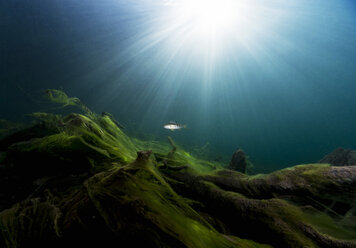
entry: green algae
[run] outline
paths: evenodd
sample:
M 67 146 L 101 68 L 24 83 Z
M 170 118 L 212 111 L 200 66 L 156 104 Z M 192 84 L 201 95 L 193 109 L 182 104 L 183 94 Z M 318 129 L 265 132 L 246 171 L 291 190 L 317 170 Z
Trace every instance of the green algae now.
M 60 90 L 54 89 L 48 89 L 44 91 L 49 99 L 51 101 L 56 103 L 61 104 L 64 106 L 75 106 L 79 104 L 80 104 L 80 100 L 78 98 L 74 97 L 68 97 L 67 94 Z
M 104 116 L 93 119 L 79 114 L 72 114 L 61 119 L 60 123 L 62 128 L 60 133 L 14 145 L 11 149 L 17 149 L 24 153 L 40 153 L 55 157 L 67 165 L 70 159 L 77 156 L 88 160 L 91 166 L 102 165 L 104 161 L 118 161 L 120 166 L 103 172 L 88 180 L 85 185 L 91 200 L 109 228 L 114 232 L 123 232 L 125 228 L 140 230 L 147 227 L 144 223 L 150 223 L 151 232 L 159 236 L 168 236 L 188 247 L 230 247 L 236 245 L 246 247 L 263 247 L 263 245 L 246 240 L 220 234 L 170 187 L 171 180 L 167 181 L 161 175 L 162 170 L 157 168 L 157 160 L 143 162 L 138 160 L 126 166 L 121 166 L 133 161 L 134 153 L 140 148 L 153 147 L 162 154 L 155 153 L 155 158 L 166 161 L 171 166 L 164 171 L 165 175 L 175 176 L 177 172 L 171 169 L 187 164 L 187 168 L 180 171 L 194 177 L 214 177 L 238 181 L 242 188 L 251 195 L 260 192 L 249 185 L 261 180 L 277 183 L 283 182 L 287 177 L 292 178 L 293 185 L 299 185 L 300 178 L 311 179 L 315 177 L 325 180 L 323 173 L 330 167 L 326 165 L 304 165 L 276 172 L 270 175 L 261 175 L 250 177 L 241 173 L 218 169 L 212 163 L 196 158 L 180 148 L 175 148 L 173 153 L 166 144 L 132 140 L 122 132 L 110 118 Z M 242 206 L 248 202 L 248 206 L 258 213 L 260 223 L 273 232 L 280 233 L 283 226 L 283 235 L 287 244 L 303 244 L 312 247 L 318 247 L 300 229 L 297 224 L 301 220 L 309 224 L 317 230 L 337 238 L 350 239 L 355 237 L 350 234 L 320 214 L 319 218 L 307 216 L 297 207 L 281 200 L 274 199 L 268 200 L 251 200 L 242 193 L 222 189 L 209 181 L 199 185 L 198 192 L 202 193 L 207 190 L 213 192 L 209 201 L 223 201 L 241 202 Z M 140 215 L 140 220 L 134 219 L 133 226 L 128 225 L 133 221 L 125 217 L 113 215 L 112 211 L 113 206 L 128 211 L 129 215 Z M 258 221 L 251 215 L 249 221 L 253 222 Z M 84 164 L 84 162 L 76 160 L 74 164 Z M 161 240 L 156 242 L 174 242 Z M 338 232 L 334 236 L 331 232 Z
M 152 162 L 148 161 L 137 161 L 126 167 L 120 168 L 109 174 L 101 174 L 86 183 L 86 187 L 90 196 L 106 221 L 111 228 L 116 231 L 127 228 L 127 220 L 123 220 L 119 210 L 116 214 L 107 210 L 114 205 L 120 206 L 132 203 L 135 207 L 135 214 L 146 220 L 154 224 L 153 229 L 158 229 L 184 244 L 185 247 L 238 247 L 243 244 L 247 247 L 264 247 L 250 241 L 237 239 L 232 240 L 221 235 L 216 231 L 188 205 L 185 202 L 182 198 L 175 193 L 166 181 L 162 178 Z M 109 205 L 104 205 L 100 199 L 109 197 L 112 198 Z M 135 228 L 140 228 L 140 225 Z
M 44 92 L 47 99 L 52 102 L 60 105 L 60 108 L 64 108 L 69 106 L 73 106 L 77 107 L 83 111 L 86 115 L 93 117 L 95 117 L 95 114 L 85 105 L 81 102 L 79 98 L 75 97 L 70 97 L 64 92 L 60 90 L 56 89 L 48 89 L 44 91 Z
M 168 165 L 177 166 L 181 166 L 186 165 L 196 171 L 200 173 L 207 173 L 219 169 L 223 168 L 222 165 L 217 162 L 212 161 L 208 161 L 198 158 L 187 151 L 184 150 L 174 142 L 172 138 L 168 136 L 168 143 L 161 142 L 157 141 L 146 141 L 135 139 L 133 139 L 133 142 L 139 150 L 152 150 L 155 156 L 159 161 L 166 160 Z
M 344 243 L 356 239 L 355 231 L 351 225 L 347 228 L 342 225 L 340 213 L 332 214 L 324 200 L 345 204 L 350 202 L 355 192 L 346 185 L 334 179 L 329 165 L 321 164 L 299 165 L 265 175 L 261 174 L 252 176 L 224 169 L 219 163 L 205 160 L 182 148 L 169 137 L 168 142 L 146 141 L 128 137 L 109 114 L 100 116 L 93 113 L 78 100 L 60 92 L 49 90 L 49 99 L 63 106 L 79 106 L 86 114 L 72 114 L 65 116 L 38 112 L 31 115 L 40 121 L 35 129 L 26 129 L 19 135 L 15 135 L 0 145 L 3 157 L 1 162 L 21 171 L 29 181 L 29 185 L 48 177 L 49 184 L 42 183 L 27 199 L 0 213 L 0 245 L 11 247 L 25 247 L 29 244 L 42 244 L 44 248 L 58 242 L 59 247 L 70 244 L 72 237 L 79 243 L 102 242 L 96 239 L 104 236 L 108 243 L 129 241 L 134 245 L 154 247 L 273 247 L 262 243 L 267 243 L 277 247 L 353 247 L 353 243 Z M 308 205 L 314 203 L 325 206 L 322 211 Z M 150 152 L 136 154 L 140 150 L 152 150 L 154 156 L 149 157 Z M 71 179 L 73 174 L 85 173 L 89 174 Z M 56 193 L 56 200 L 46 192 Z M 65 181 L 75 180 L 66 187 Z M 65 180 L 59 180 L 58 175 Z M 341 190 L 351 190 L 346 193 Z
M 325 214 L 315 210 L 317 214 L 313 215 L 303 211 L 299 204 L 277 198 L 282 196 L 281 186 L 285 188 L 285 194 L 298 196 L 298 191 L 305 193 L 304 188 L 309 188 L 314 175 L 320 181 L 324 181 L 323 185 L 316 190 L 311 192 L 320 194 L 324 192 L 324 197 L 332 199 L 337 197 L 325 193 L 329 189 L 330 179 L 327 173 L 331 167 L 325 165 L 304 165 L 276 172 L 278 176 L 273 174 L 253 176 L 252 178 L 241 173 L 225 170 L 218 170 L 201 176 L 198 172 L 185 171 L 165 173 L 179 181 L 173 184 L 178 192 L 182 193 L 187 197 L 191 197 L 201 202 L 206 207 L 205 211 L 218 218 L 232 230 L 236 231 L 235 235 L 249 238 L 254 229 L 270 234 L 263 239 L 259 239 L 265 235 L 255 237 L 261 242 L 276 244 L 285 244 L 279 247 L 300 247 L 300 245 L 306 245 L 310 247 L 352 247 L 352 243 L 344 244 L 342 240 L 354 240 L 355 233 L 351 228 L 346 229 L 339 223 Z M 246 227 L 242 229 L 229 219 L 234 215 L 237 222 Z M 303 200 L 308 200 L 307 195 L 303 195 Z M 218 185 L 225 187 L 222 190 Z M 275 243 L 277 238 L 279 242 Z
M 101 126 L 94 121 L 85 116 L 77 114 L 72 114 L 61 119 L 59 133 L 39 138 L 33 139 L 28 142 L 17 143 L 9 148 L 16 155 L 21 154 L 25 157 L 29 155 L 32 157 L 29 161 L 38 160 L 42 161 L 46 158 L 50 161 L 57 161 L 65 164 L 68 163 L 74 166 L 83 167 L 87 168 L 95 164 L 100 166 L 103 161 L 114 162 L 119 162 L 124 164 L 134 160 L 136 151 L 134 146 L 127 137 L 110 119 L 103 117 L 99 119 Z
M 352 229 L 343 227 L 341 223 L 322 212 L 317 212 L 315 213 L 303 213 L 303 220 L 308 223 L 312 226 L 317 230 L 328 235 L 337 239 L 348 240 L 356 240 L 356 229 Z
M 48 238 L 51 237 L 55 239 L 60 237 L 58 226 L 58 220 L 60 217 L 60 211 L 56 206 L 48 202 L 43 202 L 38 199 L 33 199 L 17 204 L 13 207 L 0 213 L 0 218 L 1 234 L 3 243 L 7 248 L 26 247 L 33 247 L 37 245 L 37 242 L 41 242 L 44 237 Z

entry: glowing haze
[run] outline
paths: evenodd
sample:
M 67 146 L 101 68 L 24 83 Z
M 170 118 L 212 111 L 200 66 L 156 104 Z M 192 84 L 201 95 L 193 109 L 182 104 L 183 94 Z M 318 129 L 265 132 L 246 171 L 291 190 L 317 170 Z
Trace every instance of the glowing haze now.
M 356 32 L 355 3 L 351 0 L 170 0 L 126 0 L 128 12 L 127 16 L 119 15 L 124 20 L 114 27 L 121 33 L 125 30 L 127 34 L 117 50 L 109 49 L 114 56 L 110 62 L 113 67 L 120 68 L 120 74 L 115 70 L 108 86 L 109 97 L 121 102 L 117 106 L 131 103 L 130 108 L 124 109 L 118 107 L 118 116 L 126 115 L 132 117 L 134 112 L 141 112 L 138 129 L 164 136 L 162 124 L 169 120 L 177 120 L 187 124 L 190 128 L 172 136 L 178 141 L 203 144 L 207 141 L 221 151 L 231 153 L 238 146 L 243 147 L 252 158 L 272 166 L 318 160 L 337 146 L 351 147 L 351 139 L 347 140 L 340 137 L 354 137 L 351 133 L 344 136 L 338 134 L 342 126 L 346 132 L 352 132 L 351 116 L 355 116 L 350 109 L 353 104 L 351 89 L 355 89 L 355 48 L 354 44 Z M 338 116 L 340 108 L 344 110 L 346 119 L 334 118 L 334 124 L 330 124 L 330 112 Z M 332 142 L 327 139 L 325 133 L 335 133 Z M 132 89 L 135 100 L 127 93 L 127 89 Z M 115 1 L 123 11 L 122 1 Z
M 166 8 L 164 11 L 167 14 L 163 23 L 165 30 L 169 31 L 171 35 L 174 30 L 183 38 L 185 45 L 194 45 L 200 49 L 209 50 L 221 48 L 223 43 L 227 45 L 226 41 L 234 43 L 246 44 L 255 37 L 263 33 L 273 25 L 276 25 L 284 13 L 275 9 L 268 8 L 263 1 L 248 0 L 166 0 L 165 4 Z
M 224 32 L 229 32 L 233 30 L 237 25 L 242 23 L 243 13 L 247 10 L 245 6 L 238 1 L 228 0 L 182 0 L 179 5 L 177 9 L 177 16 L 179 21 L 185 22 L 189 22 L 194 32 L 197 32 L 208 35 L 213 35 Z

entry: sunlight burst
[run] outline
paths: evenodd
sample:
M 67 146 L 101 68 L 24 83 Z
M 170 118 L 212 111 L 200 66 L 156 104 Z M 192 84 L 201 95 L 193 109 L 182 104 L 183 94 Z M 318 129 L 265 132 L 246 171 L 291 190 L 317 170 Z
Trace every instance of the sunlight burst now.
M 247 3 L 243 0 L 177 0 L 175 8 L 172 18 L 177 21 L 182 25 L 183 24 L 190 29 L 192 35 L 197 36 L 194 38 L 215 38 L 220 37 L 237 32 L 242 35 L 246 32 L 246 28 L 254 26 L 254 19 L 251 14 L 251 10 L 253 9 L 253 2 Z
M 197 0 L 191 1 L 187 0 L 183 1 L 182 10 L 188 18 L 192 20 L 196 27 L 206 32 L 216 31 L 218 29 L 226 29 L 232 27 L 234 23 L 237 16 L 235 13 L 236 1 L 228 0 Z

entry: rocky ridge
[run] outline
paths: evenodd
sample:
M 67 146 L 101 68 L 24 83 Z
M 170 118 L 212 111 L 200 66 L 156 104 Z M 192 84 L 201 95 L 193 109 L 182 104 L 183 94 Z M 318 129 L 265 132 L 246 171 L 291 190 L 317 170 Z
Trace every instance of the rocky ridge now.
M 313 247 L 317 248 L 356 247 L 356 166 L 333 167 L 328 164 L 314 164 L 300 165 L 267 174 L 249 175 L 227 169 L 217 162 L 202 160 L 182 149 L 170 138 L 168 143 L 140 140 L 127 136 L 110 115 L 97 115 L 91 112 L 80 114 L 75 113 L 65 116 L 42 113 L 35 114 L 39 119 L 38 123 L 14 132 L 0 140 L 0 247 L 101 247 L 189 247 L 193 248 L 270 247 Z M 59 94 L 63 98 L 60 102 L 71 102 Z

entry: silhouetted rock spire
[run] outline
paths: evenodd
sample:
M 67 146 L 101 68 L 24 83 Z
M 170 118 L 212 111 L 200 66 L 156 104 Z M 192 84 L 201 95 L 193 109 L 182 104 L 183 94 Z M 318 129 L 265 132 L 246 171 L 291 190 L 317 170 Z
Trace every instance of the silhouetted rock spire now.
M 247 159 L 245 154 L 243 150 L 241 149 L 237 149 L 232 156 L 232 158 L 228 167 L 229 169 L 244 173 L 246 172 L 247 163 Z

